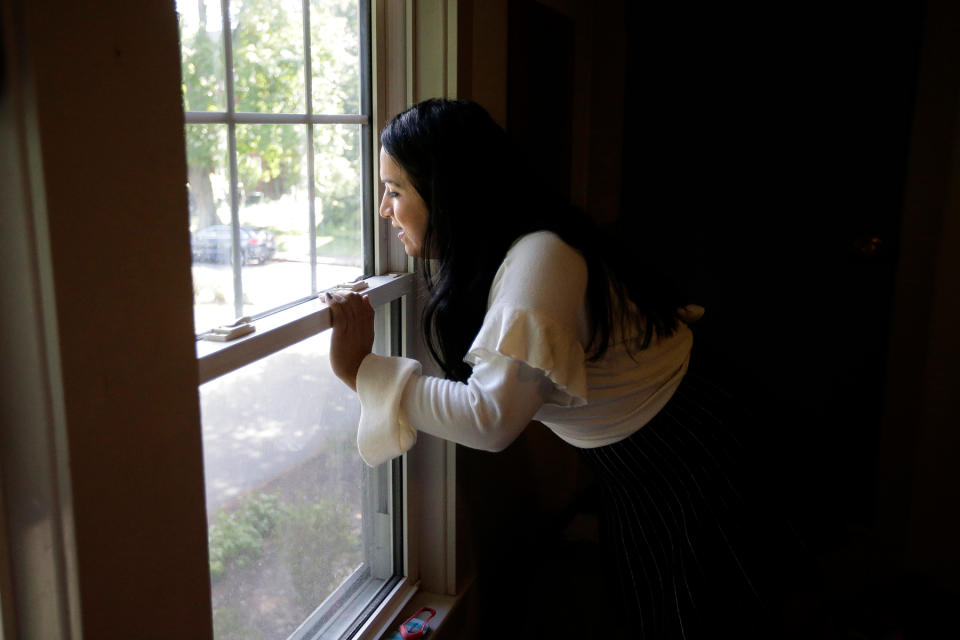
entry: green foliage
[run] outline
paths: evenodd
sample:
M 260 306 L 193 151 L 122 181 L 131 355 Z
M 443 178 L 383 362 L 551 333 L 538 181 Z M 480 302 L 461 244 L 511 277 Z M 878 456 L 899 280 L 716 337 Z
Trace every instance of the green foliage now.
M 318 159 L 316 166 L 317 177 L 316 184 L 316 194 L 322 205 L 319 216 L 318 235 L 349 235 L 360 237 L 360 213 L 361 199 L 359 178 L 361 170 L 360 137 L 357 128 L 338 126 L 325 126 L 316 128 L 316 139 L 315 148 L 327 156 L 323 162 Z
M 208 29 L 206 18 L 202 15 L 195 32 L 189 36 L 184 31 L 184 25 L 181 17 L 181 42 L 182 90 L 185 109 L 191 111 L 221 111 L 225 109 L 224 70 L 222 38 L 214 37 Z M 187 140 L 187 156 L 189 164 L 211 169 L 222 163 L 222 159 L 226 152 L 225 139 L 222 126 L 200 125 L 192 128 Z M 211 25 L 216 33 L 216 25 Z
M 209 526 L 208 531 L 210 572 L 213 580 L 219 580 L 230 567 L 244 567 L 259 558 L 263 548 L 264 540 L 273 530 L 285 511 L 277 495 L 256 494 L 246 499 L 241 507 L 229 514 L 221 513 L 214 524 Z
M 236 513 L 239 518 L 253 526 L 260 535 L 265 537 L 271 533 L 277 523 L 284 513 L 284 508 L 278 496 L 270 494 L 258 493 L 247 501 L 243 505 Z
M 211 579 L 218 581 L 230 570 L 248 566 L 260 557 L 266 543 L 278 543 L 302 606 L 310 607 L 322 601 L 361 561 L 360 541 L 354 530 L 354 518 L 348 506 L 322 498 L 316 502 L 308 501 L 291 505 L 283 503 L 277 495 L 258 493 L 247 498 L 239 508 L 229 514 L 222 513 L 208 529 Z M 229 627 L 230 621 L 225 619 L 223 624 Z
M 352 515 L 345 505 L 321 498 L 319 502 L 302 504 L 289 509 L 278 529 L 279 536 L 282 542 L 284 557 L 301 605 L 311 608 L 328 596 L 359 564 L 361 557 L 360 541 L 353 530 Z

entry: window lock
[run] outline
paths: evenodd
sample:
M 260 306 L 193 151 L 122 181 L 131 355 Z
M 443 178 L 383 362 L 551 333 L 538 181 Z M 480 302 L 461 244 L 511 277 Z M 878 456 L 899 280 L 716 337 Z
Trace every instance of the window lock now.
M 339 284 L 331 288 L 330 291 L 341 292 L 358 292 L 366 289 L 370 286 L 367 281 L 363 279 L 363 275 L 353 281 Z
M 202 337 L 206 340 L 224 342 L 230 341 L 255 331 L 255 326 L 253 325 L 249 316 L 243 316 L 230 324 L 222 325 L 211 330 Z

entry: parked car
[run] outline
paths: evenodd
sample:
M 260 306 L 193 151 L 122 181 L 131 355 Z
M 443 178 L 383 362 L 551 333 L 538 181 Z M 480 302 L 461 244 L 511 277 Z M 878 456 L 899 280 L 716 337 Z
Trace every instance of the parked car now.
M 226 264 L 232 262 L 232 230 L 230 225 L 213 225 L 199 230 L 193 234 L 191 241 L 193 260 L 197 262 L 208 262 Z M 269 230 L 257 227 L 240 226 L 240 243 L 241 263 L 245 265 L 254 263 L 263 264 L 272 258 L 276 251 L 275 235 Z

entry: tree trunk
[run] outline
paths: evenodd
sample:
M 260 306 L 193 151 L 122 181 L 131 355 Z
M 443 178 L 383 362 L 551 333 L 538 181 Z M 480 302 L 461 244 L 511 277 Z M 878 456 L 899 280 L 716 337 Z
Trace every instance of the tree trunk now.
M 201 229 L 208 226 L 221 223 L 217 216 L 209 168 L 191 165 L 188 169 L 188 174 L 190 186 L 191 208 L 191 216 L 196 218 L 196 229 Z

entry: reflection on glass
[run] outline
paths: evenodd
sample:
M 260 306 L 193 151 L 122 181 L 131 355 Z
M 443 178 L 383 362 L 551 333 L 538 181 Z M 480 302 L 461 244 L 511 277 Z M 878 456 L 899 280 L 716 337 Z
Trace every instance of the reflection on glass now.
M 221 4 L 219 0 L 177 0 L 176 5 L 180 28 L 182 75 L 185 111 L 221 111 L 225 109 L 225 70 L 223 52 Z
M 227 164 L 227 125 L 210 124 L 186 125 L 186 143 L 188 168 L 189 208 L 191 239 L 195 329 L 199 333 L 232 320 L 234 316 L 234 292 L 231 265 L 232 245 L 229 182 Z
M 306 187 L 306 125 L 238 125 L 236 129 L 239 174 L 243 311 L 244 315 L 256 314 L 311 295 L 309 238 L 309 203 Z
M 359 2 L 355 0 L 311 0 L 311 51 L 313 112 L 329 114 L 360 113 L 360 71 Z
M 235 109 L 239 112 L 274 113 L 303 113 L 305 109 L 303 27 L 302 5 L 300 1 L 253 0 L 231 1 L 231 21 L 233 25 L 233 40 Z
M 318 125 L 314 129 L 315 171 L 315 207 L 317 224 L 317 283 L 320 290 L 361 275 L 362 265 L 361 228 L 361 160 L 360 127 L 356 125 Z
M 201 386 L 205 474 L 215 639 L 274 640 L 287 637 L 362 561 L 362 463 L 356 451 L 355 432 L 360 413 L 357 398 L 328 369 L 329 331 Z

